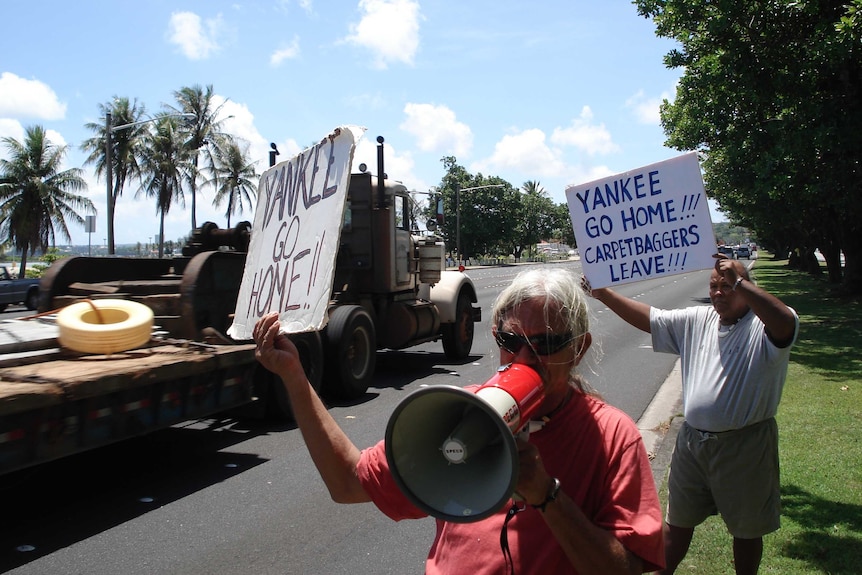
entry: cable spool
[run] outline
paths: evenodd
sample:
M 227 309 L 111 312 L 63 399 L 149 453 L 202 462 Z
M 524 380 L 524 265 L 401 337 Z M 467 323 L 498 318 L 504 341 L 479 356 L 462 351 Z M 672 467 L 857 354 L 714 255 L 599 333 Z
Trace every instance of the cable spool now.
M 79 352 L 101 354 L 117 353 L 142 346 L 150 340 L 154 321 L 154 315 L 152 309 L 143 304 L 127 300 L 112 299 L 88 300 L 72 304 L 60 310 L 57 315 L 57 322 L 59 329 L 59 341 L 62 346 Z

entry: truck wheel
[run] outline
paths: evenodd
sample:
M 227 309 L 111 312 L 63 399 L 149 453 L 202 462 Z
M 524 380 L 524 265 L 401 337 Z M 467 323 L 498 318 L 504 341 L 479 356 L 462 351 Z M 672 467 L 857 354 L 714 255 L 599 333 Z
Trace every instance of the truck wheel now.
M 345 399 L 354 399 L 365 394 L 373 376 L 376 363 L 376 335 L 373 321 L 368 313 L 360 305 L 337 306 L 331 312 L 329 321 L 324 331 L 326 359 L 326 365 L 324 371 L 324 390 L 335 397 Z
M 307 378 L 314 391 L 320 393 L 322 385 L 323 351 L 322 339 L 319 332 L 305 332 L 291 335 L 289 337 L 296 347 Z M 262 378 L 268 388 L 267 414 L 272 418 L 283 421 L 292 421 L 294 418 L 290 401 L 281 379 L 259 365 L 258 368 L 263 372 L 255 376 Z
M 472 346 L 474 334 L 474 324 L 472 316 L 471 301 L 469 296 L 466 292 L 460 291 L 457 301 L 455 323 L 445 324 L 441 327 L 443 349 L 447 358 L 457 360 L 466 358 L 470 353 Z
M 322 379 L 324 360 L 324 356 L 322 339 L 319 332 L 305 332 L 290 335 L 291 340 L 297 348 L 301 362 L 305 372 L 306 376 L 314 390 L 319 393 L 322 387 Z
M 38 306 L 39 296 L 38 290 L 34 289 L 28 292 L 26 299 L 24 303 L 28 310 L 36 310 Z

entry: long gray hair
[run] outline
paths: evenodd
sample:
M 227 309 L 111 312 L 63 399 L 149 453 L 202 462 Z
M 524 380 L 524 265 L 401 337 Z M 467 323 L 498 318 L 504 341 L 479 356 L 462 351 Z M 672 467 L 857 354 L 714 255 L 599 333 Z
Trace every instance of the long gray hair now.
M 498 296 L 493 305 L 491 316 L 492 325 L 501 330 L 504 319 L 516 308 L 529 301 L 542 301 L 546 326 L 550 325 L 549 319 L 552 315 L 562 318 L 566 326 L 566 331 L 576 336 L 570 344 L 577 354 L 583 341 L 581 337 L 589 332 L 589 313 L 586 296 L 581 287 L 579 276 L 562 267 L 541 266 L 531 268 L 518 274 L 511 283 Z M 585 393 L 594 393 L 591 388 L 575 370 L 574 364 L 569 378 L 579 390 Z

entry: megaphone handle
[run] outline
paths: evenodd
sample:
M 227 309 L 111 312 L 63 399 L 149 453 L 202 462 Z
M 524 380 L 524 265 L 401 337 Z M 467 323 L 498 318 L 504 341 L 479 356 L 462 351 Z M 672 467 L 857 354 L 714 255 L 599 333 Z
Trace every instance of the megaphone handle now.
M 529 423 L 525 425 L 518 431 L 514 434 L 516 439 L 517 440 L 528 441 L 530 434 L 530 427 Z M 526 503 L 526 501 L 516 490 L 511 496 L 513 501 L 517 503 L 519 502 Z

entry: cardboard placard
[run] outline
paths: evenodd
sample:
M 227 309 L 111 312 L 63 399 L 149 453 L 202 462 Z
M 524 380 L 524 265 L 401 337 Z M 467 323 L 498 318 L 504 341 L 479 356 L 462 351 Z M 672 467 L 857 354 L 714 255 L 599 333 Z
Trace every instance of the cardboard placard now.
M 267 170 L 261 177 L 251 238 L 233 322 L 227 334 L 237 340 L 251 339 L 254 326 L 261 317 L 272 311 L 278 311 L 283 332 L 294 333 L 319 330 L 325 327 L 348 187 L 354 150 L 357 142 L 365 130 L 355 126 L 341 126 L 316 145 Z
M 697 154 L 693 152 L 664 161 L 584 184 L 567 186 L 566 196 L 584 272 L 592 287 L 597 288 L 619 285 L 650 278 L 712 268 L 715 262 L 716 245 Z

